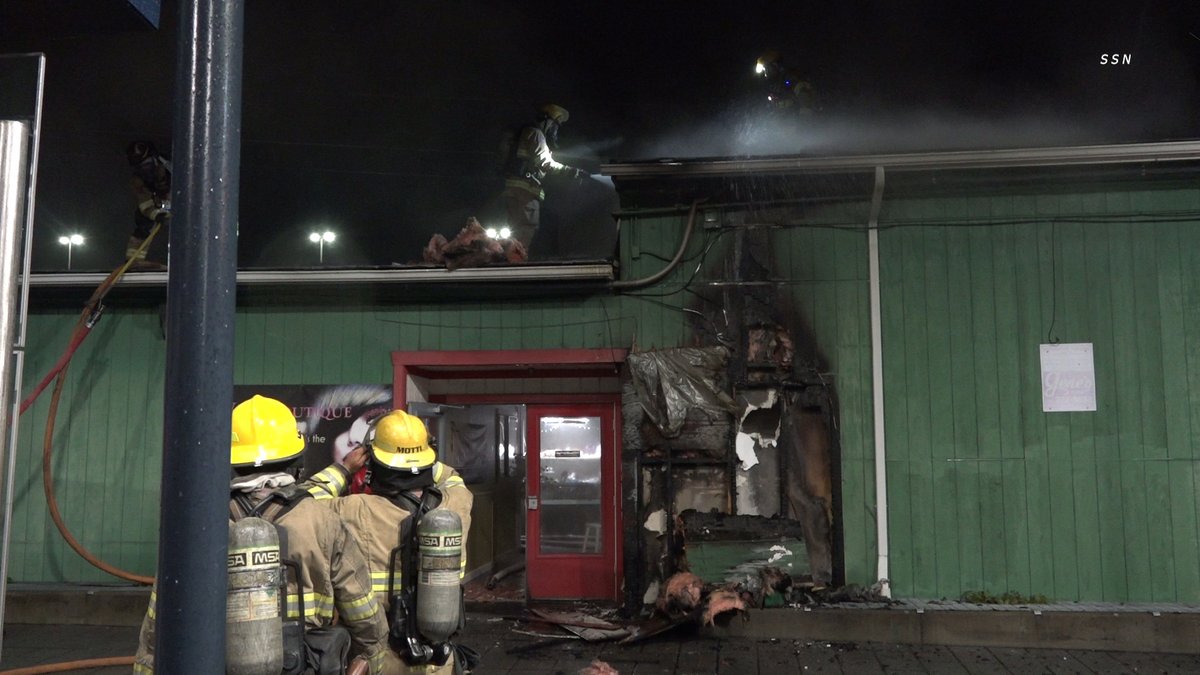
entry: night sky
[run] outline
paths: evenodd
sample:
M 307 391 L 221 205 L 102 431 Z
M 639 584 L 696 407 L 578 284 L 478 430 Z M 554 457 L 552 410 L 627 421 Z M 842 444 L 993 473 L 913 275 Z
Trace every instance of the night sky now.
M 727 2 L 404 2 L 301 0 L 249 0 L 246 4 L 239 264 L 242 268 L 315 266 L 318 253 L 305 237 L 313 228 L 332 228 L 342 237 L 324 252 L 327 267 L 415 262 L 431 233 L 451 235 L 473 214 L 487 222 L 497 210 L 499 147 L 505 131 L 530 119 L 535 104 L 552 100 L 570 109 L 573 118 L 562 129 L 559 159 L 594 171 L 604 161 L 672 157 L 883 152 L 1127 142 L 1200 138 L 1200 3 L 1194 2 Z M 82 230 L 89 242 L 74 252 L 74 269 L 109 269 L 119 262 L 134 210 L 122 151 L 127 141 L 144 137 L 170 145 L 177 3 L 167 0 L 158 31 L 131 21 L 120 0 L 97 0 L 87 12 L 69 0 L 0 0 L 0 53 L 42 51 L 48 56 L 34 268 L 48 270 L 66 267 L 58 234 Z M 810 116 L 772 112 L 752 68 L 758 54 L 774 48 L 813 84 L 820 108 Z M 569 208 L 610 209 L 611 195 L 599 181 L 569 195 L 567 187 L 548 197 L 545 256 L 598 257 L 607 252 L 553 233 L 592 217 Z M 1103 54 L 1129 54 L 1129 65 L 1102 65 Z M 96 20 L 97 5 L 112 19 Z

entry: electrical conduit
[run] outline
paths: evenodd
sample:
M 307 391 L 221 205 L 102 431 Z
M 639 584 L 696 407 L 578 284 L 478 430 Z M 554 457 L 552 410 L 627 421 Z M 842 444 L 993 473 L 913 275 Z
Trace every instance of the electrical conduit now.
M 705 199 L 696 199 L 691 205 L 685 231 L 680 245 L 674 257 L 663 268 L 653 275 L 641 279 L 621 281 L 615 281 L 610 284 L 610 288 L 615 291 L 624 291 L 642 288 L 654 284 L 666 277 L 682 261 L 695 227 L 695 219 L 699 205 Z
M 882 350 L 881 307 L 878 232 L 878 220 L 881 209 L 885 178 L 884 167 L 876 166 L 875 181 L 868 226 L 869 283 L 872 356 L 872 382 L 874 418 L 876 524 L 877 528 L 877 577 L 883 597 L 891 597 L 889 574 L 889 544 L 887 494 L 887 485 Z

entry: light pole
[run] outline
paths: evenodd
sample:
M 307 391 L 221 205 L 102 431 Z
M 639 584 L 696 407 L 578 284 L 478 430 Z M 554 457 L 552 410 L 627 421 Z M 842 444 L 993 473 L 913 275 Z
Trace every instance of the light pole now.
M 67 246 L 68 253 L 67 264 L 67 269 L 71 270 L 72 254 L 72 250 L 74 246 L 81 246 L 84 242 L 84 238 L 82 235 L 76 233 L 58 237 L 58 244 Z
M 323 248 L 326 243 L 332 243 L 336 238 L 336 234 L 327 230 L 321 233 L 315 232 L 310 233 L 308 237 L 310 241 L 319 245 L 319 263 L 323 264 Z

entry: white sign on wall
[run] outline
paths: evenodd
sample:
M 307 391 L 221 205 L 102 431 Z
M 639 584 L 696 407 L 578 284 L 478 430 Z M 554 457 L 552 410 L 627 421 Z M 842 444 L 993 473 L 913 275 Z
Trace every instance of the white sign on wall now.
M 1073 343 L 1069 344 L 1040 344 L 1041 376 L 1044 412 L 1096 411 L 1095 375 L 1092 343 Z

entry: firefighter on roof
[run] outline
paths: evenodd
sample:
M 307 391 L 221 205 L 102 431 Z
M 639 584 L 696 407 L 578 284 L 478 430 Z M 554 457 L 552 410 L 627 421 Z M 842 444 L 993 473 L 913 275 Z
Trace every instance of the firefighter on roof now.
M 588 175 L 585 171 L 568 166 L 555 160 L 551 151 L 556 149 L 559 129 L 569 118 L 568 111 L 554 103 L 540 107 L 538 117 L 534 124 L 524 127 L 514 140 L 510 139 L 504 151 L 506 157 L 504 166 L 505 182 L 504 197 L 509 225 L 514 237 L 528 252 L 535 233 L 540 224 L 541 205 L 545 198 L 543 182 L 548 175 L 559 175 L 580 180 Z
M 138 205 L 134 215 L 134 229 L 127 242 L 126 259 L 136 258 L 130 269 L 166 269 L 162 264 L 146 261 L 146 249 L 139 250 L 156 224 L 167 226 L 171 216 L 171 162 L 159 153 L 151 141 L 136 141 L 129 144 L 126 150 L 128 162 L 132 169 L 131 186 Z
M 754 72 L 765 82 L 767 101 L 773 109 L 790 110 L 797 113 L 811 113 L 815 108 L 815 94 L 812 86 L 798 70 L 784 63 L 778 52 L 774 50 L 768 50 L 757 59 Z

